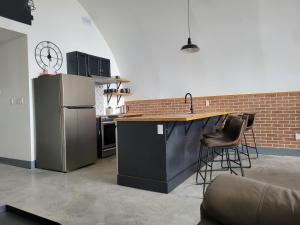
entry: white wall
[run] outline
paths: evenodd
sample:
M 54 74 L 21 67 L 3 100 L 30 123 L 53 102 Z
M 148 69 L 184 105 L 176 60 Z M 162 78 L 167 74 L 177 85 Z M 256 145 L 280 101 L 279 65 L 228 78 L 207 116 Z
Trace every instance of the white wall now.
M 285 91 L 293 91 L 300 90 L 300 68 L 299 64 L 300 54 L 300 1 L 294 0 L 191 0 L 192 10 L 191 17 L 193 42 L 199 45 L 201 49 L 200 53 L 188 55 L 178 51 L 187 40 L 187 0 L 125 0 L 79 0 L 93 18 L 95 22 L 103 33 L 116 58 L 121 74 L 128 77 L 133 81 L 132 86 L 134 94 L 132 99 L 141 99 L 182 97 L 188 90 L 196 96 Z
M 93 21 L 87 22 L 85 20 L 89 20 L 89 16 L 80 4 L 75 0 L 53 0 L 49 1 L 43 0 L 34 0 L 37 10 L 33 12 L 34 20 L 32 26 L 26 25 L 0 17 L 0 27 L 24 33 L 28 35 L 28 44 L 29 78 L 27 87 L 29 95 L 29 102 L 25 102 L 30 108 L 30 128 L 28 128 L 26 135 L 21 138 L 23 138 L 30 141 L 30 149 L 29 149 L 31 161 L 35 160 L 35 146 L 34 123 L 34 119 L 32 81 L 33 78 L 38 76 L 41 70 L 36 64 L 34 56 L 34 47 L 41 41 L 49 40 L 57 44 L 60 48 L 64 56 L 68 52 L 76 50 L 111 59 L 111 66 L 112 74 L 119 74 L 117 65 L 111 51 L 99 30 L 93 23 Z M 63 73 L 67 72 L 65 60 L 63 66 L 59 72 Z M 20 159 L 20 155 L 16 155 L 15 159 Z
M 30 120 L 29 105 L 28 58 L 27 39 L 25 35 L 24 35 L 16 39 L 14 38 L 0 44 L 0 121 L 0 157 L 17 159 L 29 161 L 31 160 L 30 148 L 31 148 L 29 135 L 30 133 Z M 21 103 L 21 98 L 23 98 L 23 104 L 17 104 L 17 100 Z M 0 36 L 4 33 L 0 31 Z M 11 99 L 14 101 L 11 103 Z

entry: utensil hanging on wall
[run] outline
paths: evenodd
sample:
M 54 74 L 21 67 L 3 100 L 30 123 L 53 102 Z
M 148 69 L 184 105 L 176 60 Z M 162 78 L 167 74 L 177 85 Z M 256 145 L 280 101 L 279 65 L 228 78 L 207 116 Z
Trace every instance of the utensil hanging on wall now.
M 191 33 L 190 16 L 190 0 L 188 0 L 188 29 L 189 35 L 188 39 L 187 44 L 182 47 L 181 49 L 183 52 L 190 53 L 194 53 L 199 51 L 200 49 L 197 45 L 192 43 L 191 37 Z
M 28 8 L 32 11 L 36 10 L 36 7 L 33 1 L 34 0 L 28 0 L 28 4 L 27 2 L 28 6 Z

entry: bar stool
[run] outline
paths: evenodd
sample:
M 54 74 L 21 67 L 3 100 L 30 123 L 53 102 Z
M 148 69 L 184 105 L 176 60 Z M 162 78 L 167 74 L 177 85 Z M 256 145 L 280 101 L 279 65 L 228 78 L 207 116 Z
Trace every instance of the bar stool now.
M 224 126 L 223 127 L 216 130 L 216 132 L 205 134 L 204 133 L 203 137 L 208 138 L 215 138 L 224 136 L 224 132 L 226 132 L 230 125 L 231 119 L 235 117 L 236 116 L 228 115 L 227 118 L 225 118 Z
M 223 121 L 223 126 L 217 129 L 216 128 L 216 132 L 204 134 L 203 137 L 206 138 L 219 138 L 224 136 L 224 133 L 229 132 L 231 120 L 237 116 L 229 115 L 227 115 Z M 221 167 L 222 167 L 224 171 L 224 169 L 228 169 L 228 165 L 227 167 L 223 166 L 224 158 L 224 150 L 222 150 L 221 154 L 214 148 L 212 152 L 212 156 L 214 159 L 214 154 L 215 154 L 222 157 L 222 159 L 220 160 L 214 160 L 214 162 L 221 162 Z M 220 171 L 220 169 L 211 169 L 214 171 Z
M 225 121 L 223 128 L 216 131 L 216 132 L 203 135 L 206 138 L 215 138 L 224 136 L 224 132 L 227 132 L 227 130 L 230 126 L 230 125 L 232 118 L 237 117 L 230 114 Z M 244 140 L 245 140 L 245 144 L 242 143 L 242 140 L 241 142 L 242 150 L 241 148 L 240 154 L 246 156 L 246 159 L 244 158 L 241 160 L 248 160 L 248 165 L 243 165 L 243 168 L 250 168 L 252 167 L 250 154 L 247 143 L 245 134 L 243 134 Z M 224 152 L 222 152 L 222 154 L 217 153 L 219 152 L 214 151 L 214 154 L 216 154 L 220 156 L 222 156 L 222 159 L 218 161 L 221 161 L 221 165 L 223 169 L 227 167 L 224 167 L 223 164 L 223 156 Z M 248 117 L 248 121 L 249 119 L 249 114 L 245 113 L 237 116 L 245 119 Z M 244 150 L 244 145 L 246 148 L 246 150 Z M 235 159 L 237 156 L 235 152 L 235 154 Z M 249 124 L 247 121 L 247 125 Z
M 248 152 L 248 148 L 250 148 L 255 149 L 256 153 L 256 157 L 254 158 L 258 158 L 259 156 L 256 141 L 255 135 L 253 127 L 254 127 L 255 115 L 257 114 L 253 113 L 245 113 L 242 115 L 248 116 L 248 120 L 246 129 L 245 130 L 244 137 L 245 145 L 242 141 L 242 147 L 245 146 Z M 254 143 L 254 146 L 248 145 L 247 143 L 247 139 L 245 133 L 249 132 L 251 131 L 253 143 Z
M 243 134 L 246 128 L 247 122 L 247 117 L 243 115 L 243 118 L 237 117 L 232 117 L 227 129 L 223 130 L 223 136 L 214 138 L 204 138 L 201 140 L 201 144 L 200 148 L 197 168 L 196 179 L 196 184 L 203 184 L 203 194 L 205 193 L 205 189 L 207 184 L 209 184 L 212 178 L 213 165 L 214 161 L 214 156 L 213 152 L 214 152 L 216 148 L 221 148 L 223 156 L 225 151 L 227 166 L 231 173 L 238 175 L 238 173 L 233 170 L 232 163 L 236 164 L 240 170 L 242 176 L 244 176 L 244 172 L 241 158 L 240 156 L 239 145 L 243 136 Z M 234 159 L 231 159 L 229 150 L 233 150 L 238 157 Z M 206 156 L 202 159 L 203 151 L 203 147 L 206 147 L 207 151 L 206 152 Z M 210 181 L 207 181 L 207 176 L 208 168 L 210 171 Z M 199 174 L 204 182 L 198 182 Z M 204 170 L 201 170 L 203 163 L 204 165 Z

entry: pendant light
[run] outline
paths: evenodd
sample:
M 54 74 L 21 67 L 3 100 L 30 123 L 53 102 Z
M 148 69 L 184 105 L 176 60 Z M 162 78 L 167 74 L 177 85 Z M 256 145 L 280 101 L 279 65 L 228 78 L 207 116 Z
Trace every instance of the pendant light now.
M 190 0 L 188 0 L 188 27 L 189 35 L 187 44 L 182 47 L 181 49 L 183 52 L 190 53 L 194 53 L 199 51 L 200 49 L 197 45 L 193 44 L 192 45 L 191 34 L 190 17 Z

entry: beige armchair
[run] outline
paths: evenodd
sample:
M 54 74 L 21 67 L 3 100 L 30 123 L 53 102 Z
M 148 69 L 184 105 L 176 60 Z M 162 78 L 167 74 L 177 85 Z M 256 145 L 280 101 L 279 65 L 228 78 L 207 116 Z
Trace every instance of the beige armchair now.
M 300 192 L 293 190 L 237 176 L 231 175 L 220 175 L 208 187 L 201 206 L 201 221 L 198 225 L 300 225 Z

